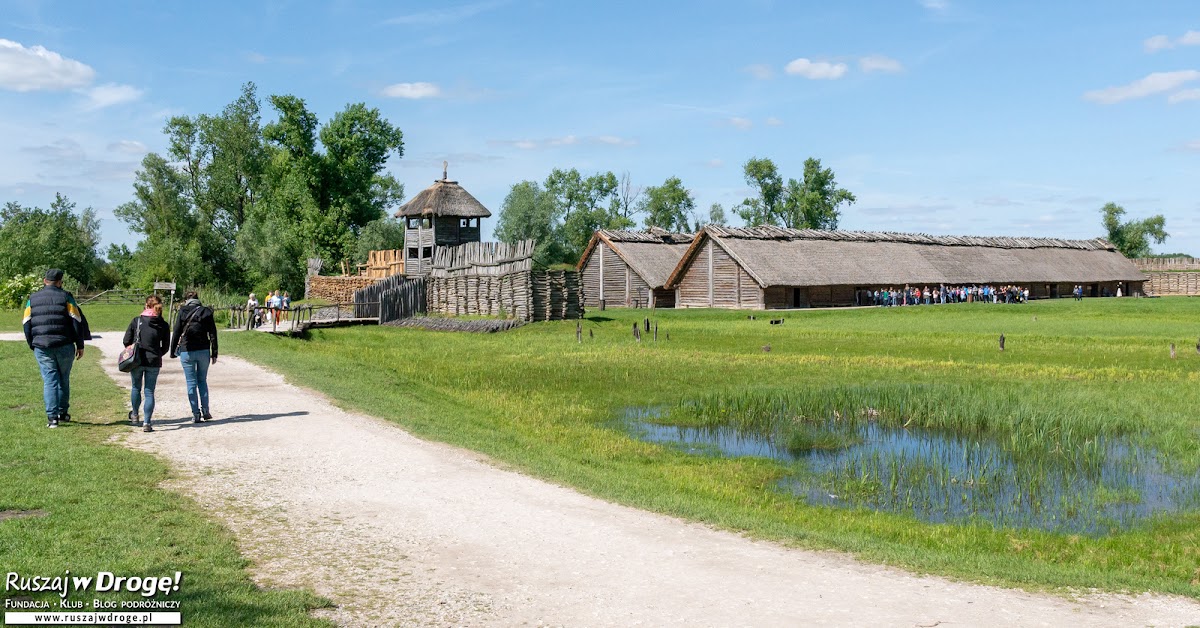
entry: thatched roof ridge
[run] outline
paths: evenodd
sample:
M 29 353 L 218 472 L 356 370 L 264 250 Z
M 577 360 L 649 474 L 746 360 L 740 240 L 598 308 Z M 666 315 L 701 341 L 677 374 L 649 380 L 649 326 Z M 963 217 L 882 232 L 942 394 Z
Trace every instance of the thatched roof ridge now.
M 673 233 L 656 228 L 645 231 L 600 230 L 594 232 L 576 267 L 581 272 L 598 244 L 603 242 L 652 288 L 657 289 L 663 287 L 684 254 L 693 238 L 690 234 Z
M 1087 250 L 1115 250 L 1114 246 L 1102 238 L 1084 240 L 1026 237 L 948 236 L 939 236 L 916 233 L 800 229 L 794 229 L 765 225 L 743 228 L 708 225 L 703 230 L 714 237 L 751 240 L 818 240 L 860 242 L 887 242 L 949 246 L 989 247 L 1007 249 L 1057 248 Z
M 1145 276 L 1105 239 L 1079 240 L 1032 238 L 963 237 L 879 232 L 797 230 L 774 227 L 732 228 L 709 225 L 699 232 L 664 285 L 672 288 L 680 283 L 686 266 L 710 240 L 731 256 L 761 287 L 778 286 L 867 285 L 1014 283 L 1090 283 L 1098 281 L 1145 281 Z
M 644 242 L 651 243 L 684 244 L 690 243 L 694 237 L 690 234 L 674 233 L 655 227 L 653 227 L 646 231 L 608 230 L 599 230 L 598 233 L 602 234 L 605 239 L 611 242 Z
M 419 193 L 397 210 L 394 217 L 435 216 L 472 217 L 491 217 L 491 212 L 455 181 L 443 179 L 435 181 L 433 185 Z

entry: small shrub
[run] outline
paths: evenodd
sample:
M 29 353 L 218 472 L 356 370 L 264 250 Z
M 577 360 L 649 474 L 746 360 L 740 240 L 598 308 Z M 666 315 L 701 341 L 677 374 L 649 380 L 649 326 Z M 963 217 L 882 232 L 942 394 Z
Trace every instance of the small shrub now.
M 29 274 L 15 276 L 8 280 L 0 283 L 0 307 L 7 308 L 18 308 L 23 306 L 28 296 L 41 287 L 42 283 L 37 275 Z

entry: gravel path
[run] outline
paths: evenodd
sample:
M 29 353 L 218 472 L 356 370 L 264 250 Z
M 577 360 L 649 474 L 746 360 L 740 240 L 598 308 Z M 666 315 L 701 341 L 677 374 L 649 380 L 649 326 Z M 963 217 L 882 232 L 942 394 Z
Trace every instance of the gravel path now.
M 343 625 L 520 626 L 844 626 L 1180 626 L 1200 623 L 1200 603 L 1183 597 L 1092 595 L 1073 600 L 921 576 L 861 562 L 837 553 L 800 551 L 605 502 L 501 468 L 471 452 L 419 440 L 388 422 L 339 410 L 319 394 L 287 384 L 281 376 L 242 360 L 224 357 L 209 371 L 216 422 L 194 425 L 189 422 L 181 370 L 173 361 L 162 371 L 158 387 L 157 431 L 148 435 L 131 429 L 125 444 L 166 457 L 183 475 L 172 487 L 193 497 L 233 529 L 260 585 L 271 587 L 310 587 L 339 605 L 319 613 Z M 121 334 L 107 332 L 95 342 L 104 352 L 103 363 L 115 380 L 127 386 L 127 377 L 114 369 Z

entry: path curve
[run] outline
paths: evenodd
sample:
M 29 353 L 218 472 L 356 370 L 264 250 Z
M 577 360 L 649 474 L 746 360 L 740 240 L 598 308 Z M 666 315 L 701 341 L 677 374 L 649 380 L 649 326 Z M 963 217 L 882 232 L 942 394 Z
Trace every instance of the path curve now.
M 262 586 L 309 587 L 335 601 L 337 609 L 318 612 L 343 625 L 780 626 L 812 625 L 963 626 L 1181 626 L 1200 623 L 1200 603 L 1189 598 L 1158 595 L 1091 595 L 1074 600 L 930 577 L 864 563 L 838 553 L 797 550 L 606 502 L 498 467 L 472 452 L 417 439 L 389 422 L 340 410 L 317 393 L 287 384 L 281 376 L 238 358 L 222 357 L 209 373 L 216 422 L 191 425 L 180 370 L 174 360 L 163 369 L 158 386 L 157 431 L 148 435 L 131 429 L 125 444 L 163 456 L 183 475 L 172 487 L 189 495 L 232 527 Z M 104 353 L 102 363 L 115 380 L 128 388 L 128 378 L 114 368 L 121 334 L 107 332 L 94 342 Z

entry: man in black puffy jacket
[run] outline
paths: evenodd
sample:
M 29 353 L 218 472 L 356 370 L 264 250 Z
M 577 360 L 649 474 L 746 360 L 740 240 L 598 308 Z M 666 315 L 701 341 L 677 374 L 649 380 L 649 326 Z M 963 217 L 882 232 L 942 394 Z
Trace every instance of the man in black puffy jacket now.
M 44 287 L 31 295 L 24 310 L 23 327 L 28 346 L 33 351 L 42 375 L 45 408 L 48 420 L 48 427 L 55 428 L 59 423 L 69 421 L 70 374 L 74 361 L 82 358 L 84 351 L 84 342 L 89 336 L 82 312 L 71 293 L 62 289 L 63 271 L 58 269 L 49 269 L 44 278 Z

